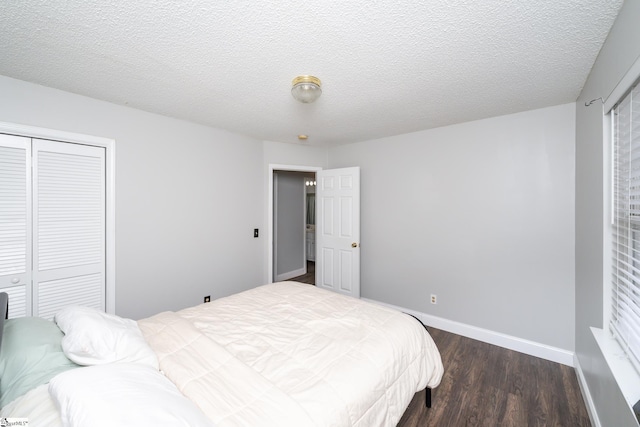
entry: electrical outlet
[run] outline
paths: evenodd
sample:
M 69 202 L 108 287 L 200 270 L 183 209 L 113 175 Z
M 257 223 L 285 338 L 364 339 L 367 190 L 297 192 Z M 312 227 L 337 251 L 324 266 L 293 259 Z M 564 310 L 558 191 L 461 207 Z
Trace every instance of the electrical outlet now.
M 204 299 L 204 303 L 209 303 L 211 301 L 211 297 L 209 296 L 205 296 Z
M 431 294 L 431 304 L 437 304 L 437 295 L 433 294 Z

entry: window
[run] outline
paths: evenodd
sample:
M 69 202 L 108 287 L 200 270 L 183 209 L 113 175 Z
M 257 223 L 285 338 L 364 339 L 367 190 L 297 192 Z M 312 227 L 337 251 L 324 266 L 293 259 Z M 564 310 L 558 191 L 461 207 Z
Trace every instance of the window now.
M 614 335 L 628 354 L 635 367 L 640 370 L 640 85 L 633 87 L 612 111 L 613 161 L 613 209 L 612 242 L 612 309 L 610 326 Z

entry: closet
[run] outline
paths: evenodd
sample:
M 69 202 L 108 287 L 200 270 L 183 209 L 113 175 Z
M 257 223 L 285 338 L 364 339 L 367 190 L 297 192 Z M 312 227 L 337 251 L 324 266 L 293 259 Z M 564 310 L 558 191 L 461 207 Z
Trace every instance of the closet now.
M 38 316 L 50 319 L 62 307 L 72 304 L 83 305 L 105 310 L 106 306 L 106 151 L 106 147 L 69 142 L 63 142 L 16 135 L 0 134 L 0 290 L 9 294 L 9 317 Z

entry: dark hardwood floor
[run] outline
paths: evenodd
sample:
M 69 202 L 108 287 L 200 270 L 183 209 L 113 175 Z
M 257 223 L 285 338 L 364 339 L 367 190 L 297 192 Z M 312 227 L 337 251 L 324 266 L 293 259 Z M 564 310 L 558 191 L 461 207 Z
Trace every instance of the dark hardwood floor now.
M 295 281 L 308 284 L 315 285 L 315 262 L 311 261 L 307 261 L 307 274 L 303 275 L 290 279 L 291 281 Z
M 398 427 L 417 427 L 436 426 L 440 427 L 479 426 L 495 427 L 500 426 L 528 427 L 535 426 L 591 426 L 590 421 L 573 368 L 474 340 L 433 328 L 428 328 L 440 351 L 445 369 L 445 373 L 440 386 L 432 390 L 432 408 L 426 408 L 424 390 L 415 396 L 400 422 Z
M 432 408 L 425 408 L 425 391 L 416 394 L 397 427 L 460 427 L 464 426 L 509 427 L 553 426 L 574 427 L 587 427 L 591 425 L 574 369 L 570 367 L 429 327 L 429 331 L 440 351 L 445 370 L 441 384 L 432 391 Z M 291 279 L 304 283 L 315 284 L 315 262 L 308 262 L 308 274 Z

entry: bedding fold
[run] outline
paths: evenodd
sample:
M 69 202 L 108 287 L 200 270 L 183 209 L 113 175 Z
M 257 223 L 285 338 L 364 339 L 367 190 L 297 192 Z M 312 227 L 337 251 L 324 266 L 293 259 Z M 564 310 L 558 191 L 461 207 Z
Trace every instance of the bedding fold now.
M 188 321 L 171 312 L 165 312 L 138 322 L 147 341 L 157 354 L 161 371 L 217 425 L 223 427 L 255 425 L 266 426 L 297 427 L 316 426 L 300 405 L 255 371 L 245 365 L 223 348 L 201 332 Z
M 166 312 L 138 322 L 146 340 L 157 354 L 161 369 L 185 395 L 194 401 L 211 420 L 223 426 L 257 425 L 264 426 L 337 426 L 350 427 L 395 426 L 416 392 L 439 384 L 443 374 L 442 362 L 434 342 L 424 328 L 410 316 L 388 308 L 295 282 L 281 282 L 267 285 L 174 313 Z

